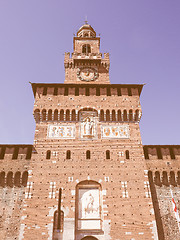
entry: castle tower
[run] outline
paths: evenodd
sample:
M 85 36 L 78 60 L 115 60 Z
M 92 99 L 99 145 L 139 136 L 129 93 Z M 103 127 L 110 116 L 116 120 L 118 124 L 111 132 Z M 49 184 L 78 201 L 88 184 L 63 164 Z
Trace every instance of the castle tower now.
M 140 96 L 143 86 L 142 84 L 110 84 L 109 77 L 109 54 L 105 53 L 103 58 L 99 50 L 100 44 L 100 38 L 96 36 L 96 31 L 87 23 L 78 30 L 74 40 L 74 51 L 70 57 L 70 53 L 66 53 L 64 62 L 65 70 L 65 79 L 64 84 L 56 83 L 33 83 L 32 87 L 35 99 L 34 106 L 34 114 L 36 125 L 34 143 L 32 156 L 30 161 L 24 161 L 24 167 L 29 175 L 24 198 L 22 204 L 19 234 L 19 239 L 50 239 L 77 240 L 134 240 L 142 240 L 157 239 L 156 225 L 148 179 L 148 173 L 144 156 L 139 127 L 141 116 Z M 59 191 L 60 187 L 62 191 L 61 202 L 59 202 Z M 58 201 L 61 205 L 61 214 L 58 213 Z M 57 228 L 60 219 L 60 233 Z

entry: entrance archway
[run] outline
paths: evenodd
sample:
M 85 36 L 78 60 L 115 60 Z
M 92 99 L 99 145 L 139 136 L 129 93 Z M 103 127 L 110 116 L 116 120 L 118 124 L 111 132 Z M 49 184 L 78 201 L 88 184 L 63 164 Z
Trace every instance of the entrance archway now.
M 87 236 L 81 239 L 82 240 L 98 240 L 98 239 L 92 236 Z

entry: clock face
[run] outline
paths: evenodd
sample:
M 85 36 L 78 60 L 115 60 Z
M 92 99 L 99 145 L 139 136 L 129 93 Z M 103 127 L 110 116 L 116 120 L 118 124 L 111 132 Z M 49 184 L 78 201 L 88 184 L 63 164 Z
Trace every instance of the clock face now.
M 96 69 L 92 68 L 82 68 L 78 70 L 77 74 L 78 78 L 82 81 L 95 81 L 98 77 L 98 73 Z

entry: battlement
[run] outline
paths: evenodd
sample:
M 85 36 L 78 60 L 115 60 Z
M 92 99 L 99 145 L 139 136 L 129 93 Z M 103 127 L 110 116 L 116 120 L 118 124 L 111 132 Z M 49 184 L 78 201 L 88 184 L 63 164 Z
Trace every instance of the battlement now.
M 19 158 L 20 156 L 22 157 L 23 155 L 26 160 L 31 159 L 32 154 L 33 152 L 35 153 L 36 151 L 33 146 L 34 145 L 22 144 L 10 144 L 12 145 L 7 144 L 5 145 L 0 145 L 0 161 L 7 158 L 9 159 L 10 158 L 14 160 Z
M 82 95 L 85 96 L 103 96 L 101 95 L 108 96 L 140 96 L 143 86 L 143 84 L 100 84 L 102 85 L 94 84 L 89 85 L 85 84 L 71 84 L 41 83 L 32 83 L 32 87 L 34 95 L 35 98 L 37 93 L 39 95 L 37 96 L 45 95 L 43 96 L 49 95 L 53 95 L 55 96 L 60 95 L 67 96 L 71 95 L 78 96 Z
M 172 159 L 180 159 L 180 145 L 144 145 L 143 147 L 145 159 L 155 160 L 162 159 L 166 157 L 170 157 Z

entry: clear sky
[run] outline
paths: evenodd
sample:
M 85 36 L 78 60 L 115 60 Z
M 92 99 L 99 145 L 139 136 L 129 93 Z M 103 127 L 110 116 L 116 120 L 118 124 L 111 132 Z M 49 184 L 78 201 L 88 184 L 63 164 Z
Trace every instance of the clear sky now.
M 33 143 L 35 126 L 35 122 L 32 115 L 34 99 L 29 82 L 64 83 L 64 52 L 72 52 L 72 43 L 73 35 L 84 22 L 87 15 L 88 21 L 101 37 L 101 52 L 109 52 L 111 64 L 110 69 L 110 83 L 146 83 L 142 91 L 141 102 L 143 113 L 140 124 L 142 140 L 143 144 L 180 144 L 180 0 L 90 0 L 32 0 L 28 1 L 22 0 L 0 0 L 0 143 Z

